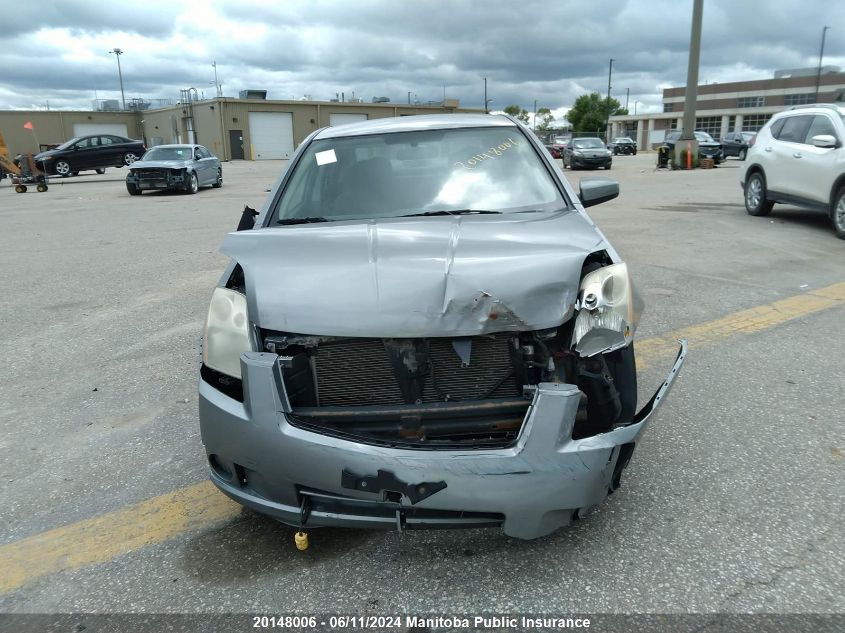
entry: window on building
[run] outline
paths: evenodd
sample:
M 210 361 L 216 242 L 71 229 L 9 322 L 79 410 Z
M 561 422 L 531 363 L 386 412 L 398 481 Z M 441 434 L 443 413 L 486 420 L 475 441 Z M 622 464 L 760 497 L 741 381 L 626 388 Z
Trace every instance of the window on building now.
M 719 138 L 721 135 L 721 116 L 711 116 L 707 117 L 697 117 L 695 123 L 695 130 L 698 130 L 706 132 L 715 138 Z
M 728 121 L 728 130 L 732 132 L 735 128 L 736 119 L 735 115 L 730 115 Z
M 673 103 L 664 103 L 663 106 L 663 112 L 672 112 L 673 110 Z
M 803 105 L 808 104 L 815 103 L 815 97 L 814 93 L 807 93 L 803 94 L 789 94 L 784 96 L 784 104 L 787 106 Z
M 752 115 L 745 115 L 742 124 L 742 131 L 747 131 L 756 132 L 760 130 L 771 117 L 771 114 L 754 114 Z
M 762 96 L 756 96 L 752 97 L 742 97 L 737 99 L 737 108 L 746 108 L 763 107 L 765 103 L 765 98 Z
M 671 119 L 669 128 L 670 130 L 674 130 L 678 129 L 678 120 L 676 119 Z

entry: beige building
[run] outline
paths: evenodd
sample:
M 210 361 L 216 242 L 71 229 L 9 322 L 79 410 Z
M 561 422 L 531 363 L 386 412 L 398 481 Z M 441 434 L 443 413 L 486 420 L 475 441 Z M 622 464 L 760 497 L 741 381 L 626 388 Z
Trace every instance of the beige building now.
M 0 111 L 0 127 L 12 154 L 37 151 L 36 141 L 43 145 L 61 143 L 75 136 L 100 133 L 114 134 L 143 139 L 148 146 L 170 143 L 196 142 L 205 146 L 223 160 L 242 159 L 252 160 L 289 158 L 300 143 L 312 132 L 322 127 L 378 118 L 449 112 L 482 112 L 478 109 L 460 108 L 458 100 L 447 100 L 439 105 L 313 101 L 281 101 L 258 99 L 237 99 L 224 97 L 191 102 L 180 105 L 136 112 L 74 111 Z M 32 122 L 34 131 L 23 128 L 26 122 Z
M 758 131 L 776 113 L 796 105 L 841 101 L 845 85 L 845 75 L 836 67 L 825 67 L 820 78 L 818 96 L 815 92 L 816 68 L 777 71 L 772 79 L 701 85 L 697 89 L 695 129 L 705 131 L 717 139 L 732 131 Z M 663 91 L 663 113 L 611 116 L 611 136 L 629 136 L 635 140 L 639 149 L 649 149 L 661 143 L 667 132 L 682 127 L 686 87 L 668 88 Z

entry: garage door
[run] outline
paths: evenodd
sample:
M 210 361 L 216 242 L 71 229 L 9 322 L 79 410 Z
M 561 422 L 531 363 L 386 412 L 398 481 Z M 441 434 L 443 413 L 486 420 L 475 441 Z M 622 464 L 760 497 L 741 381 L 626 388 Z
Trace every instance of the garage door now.
M 292 113 L 261 112 L 249 112 L 249 125 L 251 148 L 251 157 L 256 160 L 271 159 L 288 159 L 293 153 L 293 136 Z
M 352 114 L 344 113 L 342 114 L 330 114 L 330 126 L 335 126 L 359 122 L 367 120 L 367 114 Z
M 103 134 L 112 134 L 125 137 L 128 137 L 126 124 L 104 124 L 81 123 L 73 125 L 73 130 L 74 136 L 81 136 Z

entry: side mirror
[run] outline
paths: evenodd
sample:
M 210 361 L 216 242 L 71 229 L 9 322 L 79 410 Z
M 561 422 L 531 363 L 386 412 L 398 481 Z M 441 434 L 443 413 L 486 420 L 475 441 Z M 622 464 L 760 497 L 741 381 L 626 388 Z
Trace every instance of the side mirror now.
M 831 135 L 822 134 L 812 137 L 811 141 L 814 146 L 821 148 L 834 148 L 838 146 L 837 139 Z
M 619 196 L 619 185 L 617 181 L 606 178 L 588 178 L 581 181 L 579 185 L 579 198 L 582 204 L 585 208 L 606 202 Z
M 245 206 L 236 231 L 249 230 L 253 229 L 255 225 L 255 219 L 259 212 L 247 206 Z

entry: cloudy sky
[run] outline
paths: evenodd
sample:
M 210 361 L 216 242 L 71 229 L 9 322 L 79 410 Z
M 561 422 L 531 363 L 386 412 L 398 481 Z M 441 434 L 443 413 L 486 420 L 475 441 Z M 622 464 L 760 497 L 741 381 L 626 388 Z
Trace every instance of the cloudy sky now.
M 561 115 L 579 94 L 594 90 L 605 93 L 609 58 L 614 58 L 612 94 L 624 104 L 628 88 L 630 111 L 661 110 L 661 89 L 685 84 L 692 0 L 363 0 L 251 1 L 67 0 L 60 2 L 32 2 L 6 7 L 0 20 L 0 109 L 89 108 L 93 98 L 120 98 L 114 47 L 120 47 L 126 98 L 178 98 L 180 88 L 193 87 L 210 97 L 215 93 L 212 63 L 215 59 L 225 96 L 235 96 L 243 88 L 265 88 L 272 99 L 302 98 L 329 99 L 341 92 L 369 101 L 376 95 L 405 103 L 409 90 L 418 101 L 441 100 L 443 93 L 469 107 L 483 106 L 483 77 L 487 77 L 492 110 L 516 103 L 532 111 L 534 100 Z M 828 25 L 824 64 L 845 65 L 845 5 L 841 0 L 705 0 L 700 84 L 771 77 L 775 69 L 817 65 L 822 27 Z

